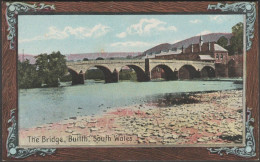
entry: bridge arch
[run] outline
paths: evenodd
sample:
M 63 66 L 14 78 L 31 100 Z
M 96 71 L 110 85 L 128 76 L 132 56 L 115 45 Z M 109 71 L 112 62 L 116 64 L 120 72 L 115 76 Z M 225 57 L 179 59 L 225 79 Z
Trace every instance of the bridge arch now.
M 102 65 L 92 65 L 94 66 L 90 66 L 86 68 L 84 72 L 86 73 L 89 69 L 94 67 L 102 71 L 104 76 L 105 82 L 106 83 L 111 83 L 118 82 L 118 71 L 115 70 L 113 71 L 107 67 Z
M 162 69 L 164 73 L 163 74 L 165 75 L 161 76 L 166 79 L 164 80 L 177 80 L 178 78 L 178 74 L 177 72 L 172 70 L 173 69 L 168 66 L 169 65 L 162 64 L 161 64 L 154 66 L 151 70 L 151 77 L 152 79 L 154 72 L 155 74 L 155 69 L 160 68 L 158 69 Z M 161 71 L 160 73 L 162 73 Z
M 190 79 L 199 78 L 200 76 L 199 72 L 197 71 L 195 67 L 189 64 L 184 64 L 186 65 L 181 66 L 178 71 L 178 78 L 181 79 Z
M 216 76 L 215 71 L 215 69 L 210 66 L 204 66 L 201 70 L 200 74 L 202 78 L 211 78 Z
M 84 84 L 84 78 L 85 80 L 84 74 L 81 70 L 79 73 L 77 72 L 73 69 L 68 67 L 68 72 L 71 74 L 72 78 L 72 85 L 80 84 Z
M 131 64 L 127 64 L 123 66 L 119 69 L 122 70 L 122 68 L 126 66 L 134 70 L 136 74 L 137 80 L 138 82 L 149 81 L 149 77 L 146 75 L 145 70 L 141 67 L 137 65 Z

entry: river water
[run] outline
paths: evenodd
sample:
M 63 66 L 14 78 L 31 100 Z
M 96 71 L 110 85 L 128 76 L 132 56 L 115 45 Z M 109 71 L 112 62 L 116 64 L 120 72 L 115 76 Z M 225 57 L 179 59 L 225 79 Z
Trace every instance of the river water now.
M 164 94 L 170 94 L 186 92 L 211 91 L 227 90 L 232 89 L 241 89 L 243 84 L 234 84 L 233 81 L 228 80 L 216 81 L 173 81 L 151 82 L 132 82 L 128 81 L 116 83 L 105 84 L 102 82 L 97 82 L 89 80 L 86 80 L 84 85 L 80 85 L 70 86 L 70 83 L 63 83 L 63 87 L 51 88 L 46 88 L 24 89 L 19 90 L 18 102 L 19 110 L 19 128 L 29 128 L 38 126 L 49 123 L 57 122 L 71 117 L 97 114 L 101 114 L 105 110 L 115 107 L 119 107 L 146 103 L 152 99 L 163 95 Z

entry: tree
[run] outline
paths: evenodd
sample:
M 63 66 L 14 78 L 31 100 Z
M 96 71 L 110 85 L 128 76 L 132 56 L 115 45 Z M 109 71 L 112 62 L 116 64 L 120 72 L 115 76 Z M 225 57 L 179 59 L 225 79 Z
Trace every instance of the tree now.
M 89 59 L 88 58 L 84 58 L 83 61 L 89 61 Z
M 129 55 L 125 58 L 128 59 L 132 59 L 134 57 L 130 55 Z
M 217 44 L 218 44 L 223 47 L 225 48 L 228 44 L 228 39 L 226 37 L 222 36 L 222 38 L 221 36 L 217 42 Z
M 239 53 L 242 54 L 243 52 L 243 24 L 244 23 L 240 22 L 238 23 L 234 26 L 232 27 L 232 31 L 233 37 L 231 39 L 231 44 L 233 45 L 234 51 Z
M 103 59 L 105 58 L 99 57 L 95 60 L 105 60 Z
M 230 40 L 230 45 L 226 45 L 228 44 L 228 40 L 223 36 L 216 42 L 223 47 L 228 50 L 228 54 L 231 55 L 233 55 L 237 53 L 239 54 L 243 54 L 243 24 L 244 23 L 240 22 L 238 23 L 232 27 L 232 35 L 233 35 Z
M 57 87 L 59 84 L 59 79 L 64 76 L 64 75 L 67 71 L 66 62 L 65 56 L 63 55 L 58 51 L 57 53 L 53 52 L 49 55 L 45 54 L 41 54 L 37 56 L 36 57 L 36 67 L 37 65 L 39 75 L 43 83 L 44 83 L 49 87 Z
M 41 87 L 41 80 L 36 69 L 36 66 L 31 64 L 30 64 L 28 59 L 25 60 L 27 61 L 22 62 L 18 61 L 18 87 L 21 88 L 36 88 Z

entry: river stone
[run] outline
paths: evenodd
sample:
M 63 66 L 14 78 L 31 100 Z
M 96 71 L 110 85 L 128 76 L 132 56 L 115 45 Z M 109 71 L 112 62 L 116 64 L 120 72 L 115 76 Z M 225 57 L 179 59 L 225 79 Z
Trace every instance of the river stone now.
M 77 132 L 73 132 L 72 135 L 79 135 L 81 134 Z
M 173 134 L 172 137 L 173 139 L 177 139 L 179 136 L 180 135 Z
M 90 128 L 90 131 L 98 131 L 100 129 L 96 128 Z
M 64 131 L 67 133 L 72 133 L 73 131 L 68 129 Z
M 83 125 L 79 125 L 81 126 L 77 126 L 82 129 L 86 128 L 87 127 Z
M 151 139 L 150 138 L 149 143 L 156 143 L 157 141 L 153 139 Z
M 138 138 L 138 143 L 143 143 L 143 140 L 139 139 Z
M 71 125 L 67 126 L 67 128 L 73 128 L 74 126 L 75 125 Z

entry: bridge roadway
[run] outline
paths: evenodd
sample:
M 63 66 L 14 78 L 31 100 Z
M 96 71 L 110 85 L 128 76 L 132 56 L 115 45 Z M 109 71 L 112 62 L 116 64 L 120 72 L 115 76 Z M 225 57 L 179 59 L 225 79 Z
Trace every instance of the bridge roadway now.
M 119 73 L 122 68 L 126 66 L 135 70 L 137 77 L 137 81 L 149 81 L 151 78 L 151 73 L 154 68 L 158 67 L 164 70 L 165 74 L 165 80 L 175 80 L 179 79 L 181 74 L 183 73 L 189 76 L 189 79 L 200 77 L 215 77 L 215 64 L 211 62 L 194 61 L 180 60 L 169 60 L 147 59 L 144 60 L 96 60 L 90 61 L 68 62 L 66 63 L 69 71 L 72 75 L 72 84 L 84 84 L 84 79 L 85 73 L 89 68 L 95 67 L 103 71 L 105 78 L 106 83 L 118 82 L 119 78 Z

